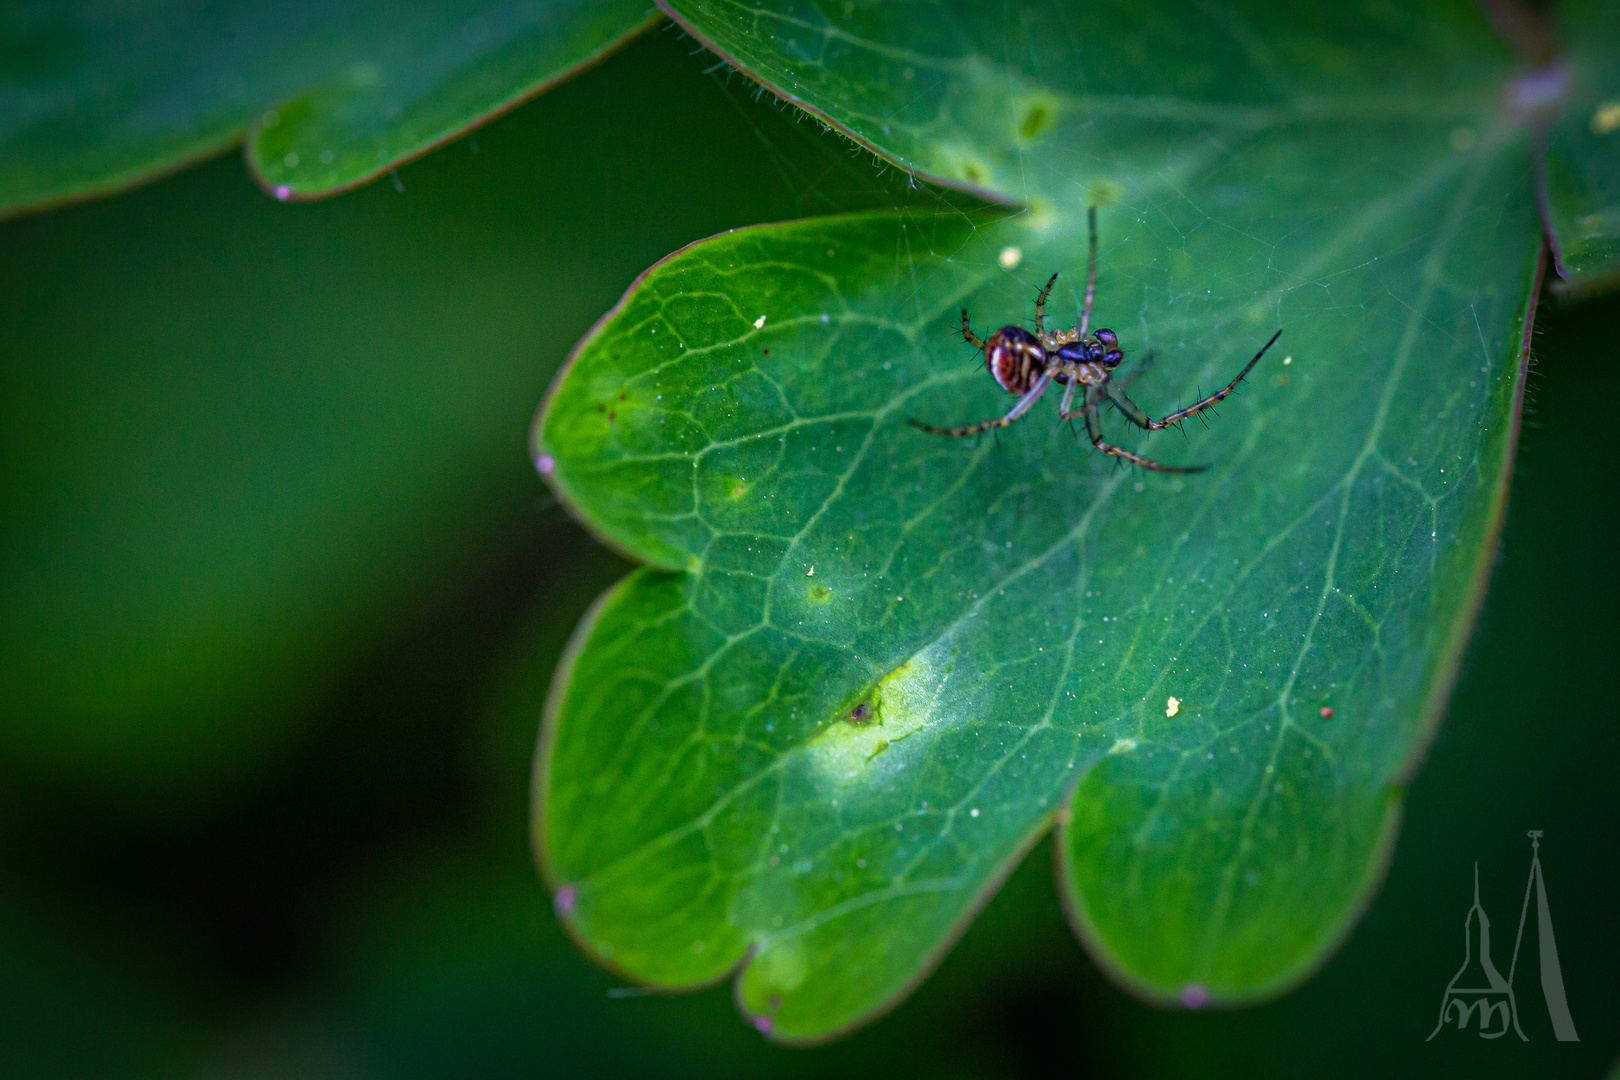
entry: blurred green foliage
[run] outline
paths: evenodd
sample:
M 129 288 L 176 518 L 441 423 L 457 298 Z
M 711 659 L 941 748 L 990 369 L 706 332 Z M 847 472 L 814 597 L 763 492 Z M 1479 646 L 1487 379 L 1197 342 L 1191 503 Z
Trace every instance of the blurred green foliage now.
M 639 269 L 690 238 L 742 223 L 815 211 L 827 198 L 817 185 L 882 191 L 841 145 L 809 143 L 792 163 L 759 151 L 755 124 L 739 114 L 735 95 L 699 81 L 665 38 L 661 49 L 551 93 L 534 107 L 401 173 L 402 193 L 387 182 L 313 207 L 285 207 L 263 197 L 228 159 L 112 200 L 6 225 L 0 296 L 0 394 L 10 405 L 0 437 L 0 496 L 9 511 L 0 527 L 0 743 L 42 768 L 93 770 L 161 802 L 229 783 L 306 719 L 338 667 L 426 598 L 454 588 L 509 535 L 517 508 L 540 498 L 523 444 L 528 418 L 562 356 Z M 663 84 L 679 81 L 668 113 L 648 109 Z M 767 108 L 758 122 L 785 130 L 785 120 Z M 614 138 L 600 138 L 602 115 L 614 115 Z M 781 183 L 781 168 L 802 170 L 798 183 Z
M 1619 1050 L 1613 905 L 1620 838 L 1608 795 L 1619 744 L 1608 706 L 1617 576 L 1606 485 L 1620 459 L 1590 407 L 1620 394 L 1608 344 L 1620 307 L 1613 298 L 1568 311 L 1548 308 L 1500 567 L 1450 715 L 1417 783 L 1388 883 L 1345 948 L 1300 992 L 1242 1013 L 1162 1013 L 1125 997 L 1091 966 L 1061 920 L 1045 845 L 1033 852 L 932 979 L 891 1017 L 830 1048 L 772 1049 L 737 1020 L 727 987 L 675 998 L 626 994 L 564 939 L 529 860 L 524 810 L 543 676 L 590 599 L 626 570 L 546 501 L 525 457 L 525 424 L 559 359 L 639 270 L 696 235 L 894 194 L 863 153 L 768 104 L 675 34 L 662 31 L 478 133 L 370 188 L 318 206 L 284 208 L 259 195 L 233 158 L 208 164 L 133 194 L 0 225 L 0 580 L 5 659 L 0 740 L 0 1072 L 22 1076 L 342 1077 L 703 1075 L 1174 1076 L 1598 1076 Z M 1496 925 L 1511 925 L 1525 866 L 1524 828 L 1539 828 L 1579 1044 L 1550 1044 L 1545 1019 L 1523 1007 L 1530 1044 L 1422 1041 L 1459 956 L 1470 869 L 1477 858 Z
M 263 185 L 281 198 L 321 196 L 363 182 L 457 134 L 599 57 L 658 17 L 649 0 L 453 0 L 419 4 L 362 0 L 209 3 L 186 0 L 123 4 L 91 0 L 21 0 L 0 7 L 0 216 L 129 186 L 245 139 L 247 163 Z

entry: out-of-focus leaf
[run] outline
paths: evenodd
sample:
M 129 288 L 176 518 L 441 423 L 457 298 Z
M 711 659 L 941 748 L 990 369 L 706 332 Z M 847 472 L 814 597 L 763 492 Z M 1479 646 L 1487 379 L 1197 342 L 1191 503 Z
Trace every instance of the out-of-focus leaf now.
M 196 1068 L 207 1039 L 200 1012 L 182 987 L 143 949 L 109 941 L 103 927 L 85 927 L 78 909 L 65 917 L 61 909 L 14 895 L 15 882 L 8 881 L 0 896 L 0 1039 L 7 1073 L 16 1076 L 116 1076 L 133 1078 L 185 1076 Z
M 647 0 L 512 0 L 393 4 L 364 0 L 330 3 L 210 4 L 187 0 L 131 5 L 88 0 L 68 4 L 31 0 L 0 11 L 0 215 L 128 186 L 250 136 L 247 157 L 260 181 L 281 197 L 314 197 L 362 183 L 456 135 L 588 64 L 648 24 L 655 14 Z
M 909 167 L 1028 207 L 1011 216 L 952 211 L 841 216 L 716 237 L 659 263 L 582 346 L 535 424 L 536 461 L 568 504 L 605 537 L 651 565 L 602 598 L 561 670 L 540 754 L 537 835 L 560 910 L 588 950 L 637 979 L 683 987 L 718 979 L 745 961 L 738 999 L 762 1029 L 789 1041 L 824 1038 L 891 1004 L 924 974 L 1025 848 L 1057 820 L 1066 888 L 1080 934 L 1123 983 L 1157 1000 L 1244 1002 L 1296 983 L 1342 938 L 1376 884 L 1393 838 L 1402 786 L 1438 717 L 1484 583 L 1505 497 L 1540 252 L 1528 125 L 1505 104 L 1515 62 L 1469 6 L 1207 7 L 902 5 L 827 10 L 673 3 L 683 24 L 757 77 Z M 1108 414 L 1113 439 L 1170 463 L 1213 463 L 1206 476 L 1126 473 L 1055 422 L 1053 401 L 978 445 L 928 437 L 904 423 L 977 421 L 1009 408 L 954 329 L 964 304 L 981 332 L 1028 318 L 1038 285 L 1061 270 L 1047 318 L 1073 321 L 1085 276 L 1087 207 L 1102 207 L 1098 320 L 1154 365 L 1132 393 L 1159 416 L 1227 380 L 1279 326 L 1283 340 L 1210 427 L 1148 436 Z
M 1583 293 L 1620 284 L 1620 41 L 1616 40 L 1617 13 L 1612 4 L 1586 0 L 1564 6 L 1563 16 L 1571 53 L 1548 82 L 1569 94 L 1547 146 L 1548 200 L 1553 230 L 1558 242 L 1559 269 L 1568 288 Z
M 785 168 L 845 189 L 882 190 L 865 162 L 850 163 L 843 143 L 749 101 L 738 108 L 676 34 L 655 34 L 480 133 L 477 151 L 463 145 L 403 169 L 404 194 L 380 184 L 345 199 L 292 208 L 261 197 L 226 160 L 120 197 L 9 221 L 0 227 L 0 582 L 0 761 L 18 767 L 136 789 L 145 804 L 228 788 L 316 711 L 346 667 L 361 664 L 428 603 L 484 569 L 536 501 L 525 445 L 526 421 L 560 360 L 636 271 L 691 234 L 787 216 L 820 202 L 779 180 Z M 556 145 L 573 146 L 569 170 L 554 169 Z M 701 139 L 704 155 L 681 152 Z

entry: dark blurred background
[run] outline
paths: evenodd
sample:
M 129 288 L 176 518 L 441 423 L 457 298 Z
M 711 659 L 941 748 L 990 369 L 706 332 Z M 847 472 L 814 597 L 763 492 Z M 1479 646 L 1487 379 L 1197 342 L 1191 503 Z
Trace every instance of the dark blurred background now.
M 542 700 L 554 661 L 586 604 L 627 568 L 568 521 L 525 460 L 529 417 L 563 356 L 640 270 L 679 246 L 730 226 L 931 198 L 841 138 L 765 99 L 666 27 L 550 93 L 369 188 L 309 206 L 281 206 L 254 189 L 234 154 L 118 197 L 0 224 L 0 1075 L 26 1077 L 286 1077 L 902 1075 L 975 1076 L 1599 1076 L 1620 1049 L 1620 816 L 1614 811 L 1617 548 L 1610 527 L 1619 455 L 1606 414 L 1620 392 L 1614 335 L 1620 298 L 1542 307 L 1521 452 L 1498 567 L 1445 724 L 1414 786 L 1389 879 L 1342 950 L 1303 988 L 1272 1004 L 1235 1013 L 1169 1013 L 1141 1006 L 1106 982 L 1063 925 L 1044 844 L 1031 855 L 930 981 L 891 1015 L 841 1042 L 811 1051 L 772 1048 L 735 1016 L 726 987 L 676 998 L 637 993 L 582 959 L 559 932 L 527 852 L 528 776 Z M 1532 828 L 1545 830 L 1543 861 L 1577 1043 L 1556 1044 L 1536 985 L 1532 931 L 1517 986 L 1528 1043 L 1445 1034 L 1425 1043 L 1461 953 L 1475 861 L 1501 964 L 1518 917 Z

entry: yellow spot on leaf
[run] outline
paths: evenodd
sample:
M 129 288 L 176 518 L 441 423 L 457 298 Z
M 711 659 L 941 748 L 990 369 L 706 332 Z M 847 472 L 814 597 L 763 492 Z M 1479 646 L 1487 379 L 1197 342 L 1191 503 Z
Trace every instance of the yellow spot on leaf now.
M 1122 738 L 1117 740 L 1110 748 L 1108 753 L 1114 755 L 1128 753 L 1136 749 L 1138 745 L 1136 740 L 1128 738 Z
M 1021 115 L 1017 125 L 1016 140 L 1022 144 L 1028 144 L 1037 140 L 1051 130 L 1056 124 L 1061 108 L 1058 98 L 1045 94 L 1032 95 L 1021 104 Z
M 1170 696 L 1167 700 L 1165 715 L 1168 717 L 1174 717 L 1179 713 L 1182 700 L 1174 696 Z
M 1099 179 L 1091 182 L 1087 188 L 1088 204 L 1103 207 L 1115 204 L 1123 200 L 1124 194 L 1124 187 L 1116 182 L 1104 179 Z
M 1603 135 L 1612 133 L 1620 129 L 1620 100 L 1612 100 L 1600 103 L 1593 115 L 1590 122 L 1590 127 L 1594 134 Z
M 1021 263 L 1023 256 L 1020 247 L 1009 245 L 1002 248 L 998 257 L 998 261 L 1001 267 L 1006 270 L 1013 270 Z

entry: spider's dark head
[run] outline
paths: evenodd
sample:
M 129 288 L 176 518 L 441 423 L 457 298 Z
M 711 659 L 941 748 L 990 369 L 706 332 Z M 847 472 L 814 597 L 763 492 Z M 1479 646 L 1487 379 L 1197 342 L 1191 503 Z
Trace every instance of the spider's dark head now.
M 985 343 L 986 362 L 991 374 L 1002 387 L 1012 393 L 1021 394 L 1028 392 L 1035 384 L 1047 366 L 1047 355 L 1035 335 L 1020 327 L 1009 324 L 992 334 Z
M 1094 340 L 1088 344 L 1088 354 L 1090 359 L 1101 364 L 1107 371 L 1117 367 L 1124 357 L 1123 351 L 1119 349 L 1117 336 L 1111 329 L 1099 328 L 1094 332 Z

